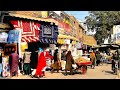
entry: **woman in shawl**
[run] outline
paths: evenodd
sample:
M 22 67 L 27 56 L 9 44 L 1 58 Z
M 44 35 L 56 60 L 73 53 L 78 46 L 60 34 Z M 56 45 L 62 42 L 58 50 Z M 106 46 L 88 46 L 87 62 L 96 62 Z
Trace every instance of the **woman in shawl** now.
M 92 63 L 91 68 L 95 69 L 93 68 L 95 68 L 95 63 L 96 57 L 95 56 L 95 52 L 92 51 L 90 54 L 90 59 Z
M 46 76 L 45 75 L 45 69 L 46 65 L 45 52 L 41 52 L 39 58 L 36 71 L 35 76 L 39 78 L 40 77 Z
M 97 51 L 96 54 L 96 64 L 97 66 L 100 65 L 100 61 L 102 57 L 99 51 Z
M 14 50 L 13 53 L 9 56 L 9 60 L 10 70 L 10 76 L 12 77 L 15 72 L 16 77 L 17 75 L 18 77 L 18 69 L 19 65 L 18 64 L 19 60 L 19 56 Z
M 54 53 L 54 58 L 53 56 L 54 60 L 54 63 L 52 67 L 51 73 L 53 73 L 54 70 L 58 70 L 56 71 L 59 72 L 60 62 L 60 60 L 58 54 L 58 49 L 56 49 Z
M 65 71 L 65 75 L 67 75 L 67 71 L 70 71 L 70 74 L 73 75 L 72 65 L 74 62 L 73 56 L 71 55 L 71 51 L 68 51 L 67 55 L 66 56 L 66 62 Z

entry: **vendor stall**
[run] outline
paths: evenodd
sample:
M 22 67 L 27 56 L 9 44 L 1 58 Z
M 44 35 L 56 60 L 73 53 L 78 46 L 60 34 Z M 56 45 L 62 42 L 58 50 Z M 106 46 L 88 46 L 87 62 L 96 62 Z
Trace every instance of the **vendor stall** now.
M 77 66 L 78 67 L 74 70 L 78 72 L 80 70 L 81 75 L 82 74 L 85 74 L 87 71 L 87 66 L 92 64 L 92 62 L 82 57 L 78 58 L 75 62 L 75 63 Z

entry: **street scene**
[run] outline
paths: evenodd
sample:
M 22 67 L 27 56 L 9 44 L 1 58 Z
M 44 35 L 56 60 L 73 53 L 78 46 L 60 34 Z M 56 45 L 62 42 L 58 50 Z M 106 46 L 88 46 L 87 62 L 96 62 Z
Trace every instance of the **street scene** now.
M 0 21 L 1 19 L 0 26 L 0 79 L 120 79 L 120 21 L 120 11 L 0 11 Z

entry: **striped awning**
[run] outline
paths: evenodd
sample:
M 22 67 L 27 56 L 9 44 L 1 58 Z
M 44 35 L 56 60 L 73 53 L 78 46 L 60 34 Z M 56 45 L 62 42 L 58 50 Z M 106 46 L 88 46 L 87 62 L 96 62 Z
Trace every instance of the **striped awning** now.
M 37 18 L 25 15 L 16 14 L 10 13 L 8 14 L 13 17 L 17 17 L 26 19 L 30 19 L 40 21 L 51 22 L 56 24 L 57 26 L 58 24 L 59 23 L 55 20 L 51 18 Z
M 36 22 L 31 21 L 27 22 L 26 20 L 12 20 L 10 21 L 14 28 L 17 29 L 15 28 L 20 28 L 22 31 L 21 42 L 35 42 L 39 41 L 40 25 L 40 24 Z

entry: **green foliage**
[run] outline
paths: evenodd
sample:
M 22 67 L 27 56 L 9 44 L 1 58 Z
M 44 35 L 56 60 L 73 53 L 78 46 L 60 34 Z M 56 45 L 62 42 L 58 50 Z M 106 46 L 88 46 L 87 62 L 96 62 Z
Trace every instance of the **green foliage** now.
M 108 38 L 112 37 L 111 36 L 113 25 L 120 24 L 120 11 L 90 11 L 89 14 L 89 16 L 86 16 L 85 20 L 86 18 L 86 22 L 88 29 L 88 30 L 95 31 L 96 31 L 95 38 L 97 39 L 98 43 L 99 44 L 103 43 L 104 39 Z

